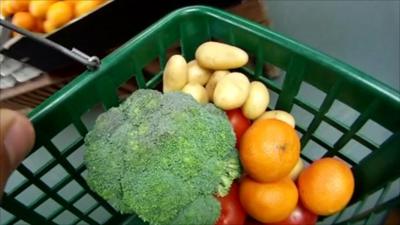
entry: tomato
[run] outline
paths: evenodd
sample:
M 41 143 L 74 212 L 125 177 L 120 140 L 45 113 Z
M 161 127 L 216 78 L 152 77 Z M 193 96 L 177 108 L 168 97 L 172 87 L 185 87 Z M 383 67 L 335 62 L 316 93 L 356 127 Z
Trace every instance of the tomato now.
M 265 225 L 260 222 L 249 216 L 246 218 L 246 220 L 244 225 Z
M 276 223 L 271 223 L 267 225 L 305 225 L 303 224 L 311 225 L 316 224 L 317 220 L 317 215 L 311 212 L 302 205 L 299 200 L 299 202 L 297 206 L 290 216 L 284 220 Z
M 246 218 L 246 213 L 242 206 L 241 207 L 239 196 L 239 186 L 237 182 L 234 182 L 231 187 L 230 191 L 227 196 L 221 197 L 217 197 L 221 205 L 221 214 L 219 218 L 216 223 L 216 225 L 243 225 Z
M 240 139 L 241 137 L 250 126 L 251 124 L 250 120 L 245 117 L 242 112 L 240 108 L 235 109 L 226 111 L 226 113 L 233 128 L 235 133 L 237 142 L 237 146 L 239 146 Z

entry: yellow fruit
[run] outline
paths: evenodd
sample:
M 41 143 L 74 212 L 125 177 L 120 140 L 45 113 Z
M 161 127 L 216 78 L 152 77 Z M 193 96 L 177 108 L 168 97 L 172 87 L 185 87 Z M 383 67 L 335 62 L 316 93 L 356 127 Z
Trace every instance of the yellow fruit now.
M 300 157 L 296 164 L 294 168 L 291 171 L 289 175 L 291 179 L 295 181 L 298 177 L 302 170 L 303 170 L 304 166 L 303 162 L 301 158 Z
M 31 1 L 29 7 L 29 12 L 34 16 L 38 18 L 45 19 L 46 17 L 47 12 L 51 5 L 55 3 L 57 1 L 55 0 L 33 0 L 35 1 Z
M 76 17 L 79 17 L 86 14 L 100 6 L 103 2 L 104 4 L 104 0 L 87 0 L 85 1 L 79 1 L 75 3 L 75 13 Z
M 73 10 L 69 3 L 62 1 L 60 1 L 55 3 L 50 6 L 47 12 L 47 21 L 51 21 L 52 24 L 57 28 L 62 26 L 67 23 L 74 18 Z
M 51 21 L 48 20 L 44 22 L 43 25 L 43 29 L 45 33 L 50 33 L 57 29 L 57 25 L 56 27 Z
M 30 2 L 30 0 L 10 0 L 11 2 L 11 7 L 14 13 L 18 12 L 27 11 L 28 11 Z
M 6 1 L 2 0 L 0 4 L 0 12 L 2 16 L 6 17 L 11 16 L 14 12 L 12 8 L 11 1 Z
M 12 23 L 17 26 L 23 28 L 27 30 L 32 31 L 36 28 L 36 20 L 30 13 L 26 12 L 16 12 L 12 19 Z

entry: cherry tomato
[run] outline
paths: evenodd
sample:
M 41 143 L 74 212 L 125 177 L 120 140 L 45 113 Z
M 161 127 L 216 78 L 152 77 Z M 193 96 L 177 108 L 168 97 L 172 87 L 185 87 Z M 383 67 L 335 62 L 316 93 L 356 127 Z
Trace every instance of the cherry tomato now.
M 237 142 L 237 146 L 239 146 L 240 139 L 241 137 L 244 133 L 250 126 L 251 124 L 250 120 L 245 117 L 242 112 L 240 108 L 235 109 L 226 111 L 226 113 L 233 127 L 236 137 Z
M 246 213 L 242 206 L 241 207 L 239 196 L 239 186 L 237 182 L 234 182 L 231 187 L 230 191 L 227 196 L 221 197 L 217 197 L 221 205 L 221 214 L 219 218 L 216 223 L 216 225 L 243 225 L 245 221 L 246 217 Z
M 306 224 L 308 225 L 312 225 L 316 224 L 317 220 L 317 215 L 311 212 L 302 205 L 299 200 L 298 205 L 288 218 L 282 221 L 275 223 L 271 223 L 267 225 L 302 225 Z

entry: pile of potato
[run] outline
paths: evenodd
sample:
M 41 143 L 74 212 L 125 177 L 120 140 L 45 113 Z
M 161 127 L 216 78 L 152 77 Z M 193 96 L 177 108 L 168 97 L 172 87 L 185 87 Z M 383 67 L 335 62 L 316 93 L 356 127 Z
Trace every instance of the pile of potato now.
M 200 103 L 205 104 L 212 101 L 215 105 L 224 110 L 229 110 L 237 108 L 242 108 L 243 114 L 249 119 L 253 120 L 261 116 L 267 108 L 270 99 L 268 90 L 264 84 L 258 81 L 250 81 L 247 76 L 239 72 L 230 72 L 230 70 L 239 68 L 247 64 L 249 58 L 247 53 L 241 49 L 227 44 L 209 41 L 202 44 L 197 48 L 195 55 L 195 59 L 187 63 L 184 57 L 180 55 L 174 55 L 170 57 L 165 67 L 163 78 L 163 92 L 180 91 L 190 94 Z

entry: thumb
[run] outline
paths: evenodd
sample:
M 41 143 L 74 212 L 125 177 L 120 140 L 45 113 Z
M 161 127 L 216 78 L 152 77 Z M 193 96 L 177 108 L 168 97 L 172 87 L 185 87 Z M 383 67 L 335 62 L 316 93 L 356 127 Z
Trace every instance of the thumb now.
M 26 156 L 33 146 L 35 138 L 35 135 L 33 127 L 30 121 L 23 115 L 11 110 L 5 109 L 0 109 L 0 197 L 8 177 L 11 173 L 20 163 Z

